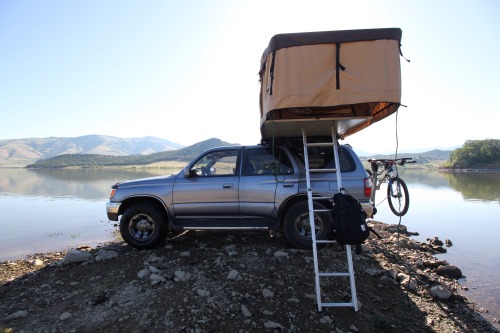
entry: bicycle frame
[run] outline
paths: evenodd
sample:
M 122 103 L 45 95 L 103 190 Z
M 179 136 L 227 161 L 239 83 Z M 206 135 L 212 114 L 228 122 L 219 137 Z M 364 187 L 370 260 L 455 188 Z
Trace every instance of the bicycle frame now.
M 371 165 L 372 187 L 370 198 L 374 206 L 375 204 L 376 191 L 380 189 L 381 184 L 387 181 L 388 182 L 387 195 L 386 199 L 388 199 L 390 208 L 396 216 L 401 216 L 407 213 L 409 202 L 408 189 L 403 180 L 398 176 L 397 165 L 403 165 L 406 163 L 416 163 L 412 158 L 402 158 L 400 159 L 384 159 L 376 160 L 368 159 Z M 399 207 L 395 208 L 393 199 L 397 199 L 399 203 Z M 383 169 L 379 174 L 379 167 L 383 167 Z M 392 185 L 395 180 L 396 182 L 396 188 Z M 403 199 L 403 206 L 401 206 L 401 199 Z

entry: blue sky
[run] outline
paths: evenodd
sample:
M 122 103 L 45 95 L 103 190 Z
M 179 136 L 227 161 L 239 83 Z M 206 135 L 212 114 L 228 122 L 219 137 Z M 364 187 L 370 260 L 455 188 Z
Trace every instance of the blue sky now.
M 88 0 L 81 1 L 45 0 L 0 0 L 0 139 L 16 139 L 32 137 L 71 137 L 92 134 L 110 135 L 124 138 L 154 136 L 187 145 L 214 137 L 233 143 L 252 144 L 259 142 L 259 90 L 258 73 L 261 54 L 273 35 L 280 33 L 333 30 L 398 27 L 403 31 L 402 50 L 409 63 L 401 59 L 403 104 L 397 116 L 398 142 L 396 142 L 396 115 L 392 116 L 344 140 L 360 150 L 374 153 L 392 151 L 398 146 L 400 151 L 424 148 L 459 146 L 469 139 L 499 138 L 500 111 L 496 99 L 500 91 L 500 19 L 500 2 L 492 0 L 460 1 L 404 1 L 319 1 L 269 0 L 157 1 Z

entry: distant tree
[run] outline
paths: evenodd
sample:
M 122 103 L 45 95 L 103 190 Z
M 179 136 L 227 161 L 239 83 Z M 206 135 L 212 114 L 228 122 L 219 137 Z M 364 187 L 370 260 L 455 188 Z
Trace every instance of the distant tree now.
M 461 149 L 459 148 L 451 152 L 449 161 L 446 166 L 453 168 L 470 168 L 478 165 L 495 162 L 500 160 L 500 140 L 496 139 L 488 139 L 484 140 L 467 140 Z

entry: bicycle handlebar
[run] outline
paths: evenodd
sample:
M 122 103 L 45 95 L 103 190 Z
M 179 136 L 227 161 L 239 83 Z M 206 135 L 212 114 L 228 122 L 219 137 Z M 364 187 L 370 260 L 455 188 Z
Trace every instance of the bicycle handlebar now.
M 372 164 L 382 165 L 384 164 L 391 163 L 395 163 L 399 165 L 403 165 L 406 163 L 415 163 L 418 161 L 411 159 L 413 158 L 400 158 L 398 159 L 368 159 L 368 162 Z

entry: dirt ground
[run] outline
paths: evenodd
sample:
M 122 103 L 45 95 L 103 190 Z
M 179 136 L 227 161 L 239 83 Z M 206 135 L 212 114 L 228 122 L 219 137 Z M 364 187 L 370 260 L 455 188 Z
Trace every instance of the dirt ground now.
M 481 317 L 475 306 L 459 294 L 461 287 L 454 278 L 446 277 L 446 262 L 436 259 L 431 245 L 417 242 L 383 224 L 375 224 L 384 239 L 370 239 L 363 247 L 363 254 L 353 253 L 359 312 L 350 307 L 326 307 L 319 313 L 315 296 L 313 251 L 292 249 L 280 234 L 265 232 L 191 231 L 173 236 L 155 250 L 138 251 L 121 242 L 117 242 L 93 249 L 83 247 L 60 253 L 36 254 L 25 259 L 0 263 L 0 332 L 274 332 L 498 332 L 493 325 Z M 322 298 L 323 302 L 350 302 L 350 291 L 348 277 L 321 277 Z M 346 271 L 346 252 L 334 244 L 319 250 L 320 271 Z M 446 291 L 439 295 L 432 288 Z

